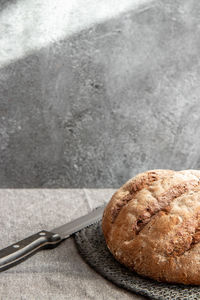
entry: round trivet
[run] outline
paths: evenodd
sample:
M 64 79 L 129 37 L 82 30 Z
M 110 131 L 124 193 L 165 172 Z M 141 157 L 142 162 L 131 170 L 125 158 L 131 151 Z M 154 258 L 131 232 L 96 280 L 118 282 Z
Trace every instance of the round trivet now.
M 121 287 L 138 294 L 149 297 L 152 299 L 167 300 L 165 299 L 174 300 L 200 300 L 200 287 L 196 286 L 186 286 L 177 284 L 171 284 L 159 283 L 155 281 L 141 277 L 135 273 L 130 271 L 122 265 L 117 262 L 113 257 L 107 248 L 103 235 L 101 228 L 101 221 L 82 230 L 75 234 L 75 239 L 78 249 L 80 253 L 87 262 L 93 268 L 104 277 L 111 281 L 115 284 Z

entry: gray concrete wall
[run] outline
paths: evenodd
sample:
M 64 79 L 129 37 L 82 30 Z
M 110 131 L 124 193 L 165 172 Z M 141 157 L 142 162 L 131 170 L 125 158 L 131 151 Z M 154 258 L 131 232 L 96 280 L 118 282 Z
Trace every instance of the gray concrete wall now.
M 35 45 L 40 45 L 41 36 L 48 33 L 41 31 L 38 37 L 34 32 L 34 26 L 43 26 L 36 19 L 40 11 L 40 22 L 45 21 L 49 14 L 41 15 L 41 7 L 36 7 L 23 15 L 20 31 L 19 40 L 17 34 L 13 42 L 13 28 L 2 13 L 12 5 L 11 17 L 16 4 L 20 8 L 20 1 L 4 2 L 0 13 L 1 28 L 1 36 L 7 48 L 1 47 L 1 55 L 2 63 L 0 73 L 0 187 L 118 187 L 138 172 L 155 168 L 171 168 L 175 169 L 200 168 L 200 119 L 200 2 L 196 0 L 175 0 L 151 1 L 135 6 L 134 0 L 129 2 L 125 10 L 112 15 L 87 24 L 86 28 L 79 28 L 69 35 L 62 32 L 62 36 L 52 40 L 40 47 L 33 47 L 23 53 L 23 48 L 29 40 Z M 31 30 L 26 29 L 26 16 L 36 20 Z M 18 17 L 23 13 L 23 6 Z M 65 22 L 62 18 L 57 23 Z M 49 34 L 54 29 L 50 27 Z M 36 1 L 38 6 L 41 1 Z

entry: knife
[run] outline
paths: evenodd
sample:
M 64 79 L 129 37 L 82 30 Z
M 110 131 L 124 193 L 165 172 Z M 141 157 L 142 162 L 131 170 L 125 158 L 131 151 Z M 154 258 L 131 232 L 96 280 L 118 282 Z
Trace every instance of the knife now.
M 93 224 L 98 221 L 101 220 L 105 206 L 102 206 L 95 209 L 91 212 L 66 224 L 65 224 L 50 231 L 43 230 L 5 248 L 0 251 L 0 271 L 3 271 L 19 263 L 34 254 L 39 250 L 44 249 L 51 249 L 55 247 L 61 243 L 61 242 L 80 230 L 88 226 Z

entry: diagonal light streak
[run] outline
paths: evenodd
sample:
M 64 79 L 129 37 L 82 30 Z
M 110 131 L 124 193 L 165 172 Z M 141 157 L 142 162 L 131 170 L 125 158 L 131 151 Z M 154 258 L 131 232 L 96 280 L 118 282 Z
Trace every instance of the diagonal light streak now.
M 145 3 L 149 3 L 153 0 L 101 0 L 97 1 L 93 0 L 59 0 L 55 1 L 51 0 L 18 0 L 17 2 L 9 5 L 1 12 L 0 17 L 0 67 L 4 66 L 33 52 L 61 39 L 69 36 L 102 21 L 115 17 L 124 12 L 137 8 Z

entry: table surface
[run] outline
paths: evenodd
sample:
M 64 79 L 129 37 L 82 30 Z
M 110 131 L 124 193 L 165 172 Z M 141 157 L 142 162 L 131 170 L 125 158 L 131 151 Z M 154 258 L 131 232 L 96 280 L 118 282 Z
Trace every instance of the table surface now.
M 12 268 L 1 273 L 0 290 L 0 299 L 5 300 L 15 299 L 44 300 L 50 299 L 54 300 L 71 299 L 77 300 L 94 299 L 107 299 L 111 300 L 121 299 L 125 300 L 132 299 L 147 299 L 131 293 L 116 286 L 102 277 L 89 266 L 87 264 L 78 253 L 73 236 L 63 242 L 55 249 L 41 251 L 20 264 Z M 43 229 L 50 230 L 89 212 L 94 208 L 107 202 L 115 190 L 111 189 L 0 189 L 0 225 L 1 229 L 0 244 L 1 249 L 24 238 Z

